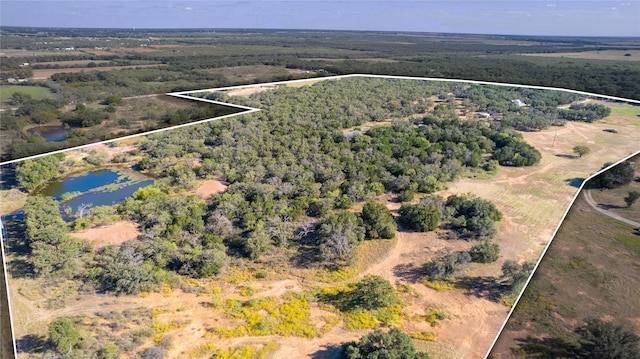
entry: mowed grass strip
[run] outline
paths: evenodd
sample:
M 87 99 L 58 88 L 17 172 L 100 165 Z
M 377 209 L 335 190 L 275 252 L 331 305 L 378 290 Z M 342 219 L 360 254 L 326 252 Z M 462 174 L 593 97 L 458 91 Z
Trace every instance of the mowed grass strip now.
M 34 99 L 38 100 L 50 98 L 53 98 L 53 92 L 49 89 L 44 87 L 36 86 L 7 85 L 2 85 L 0 88 L 0 105 L 8 105 L 11 100 L 13 95 L 18 92 L 29 95 Z

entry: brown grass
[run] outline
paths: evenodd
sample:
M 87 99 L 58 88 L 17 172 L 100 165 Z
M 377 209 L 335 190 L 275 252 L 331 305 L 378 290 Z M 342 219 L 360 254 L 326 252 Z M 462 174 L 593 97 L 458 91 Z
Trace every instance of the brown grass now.
M 216 193 L 224 192 L 227 188 L 227 184 L 217 180 L 206 180 L 199 186 L 195 189 L 195 194 L 202 199 L 207 199 L 212 195 Z
M 140 232 L 136 223 L 126 220 L 122 220 L 108 225 L 100 226 L 77 232 L 72 232 L 69 234 L 73 237 L 90 241 L 94 248 L 96 250 L 109 245 L 118 245 L 126 241 L 132 240 L 137 238 Z
M 628 329 L 640 333 L 640 298 L 637 294 L 637 289 L 640 283 L 640 256 L 630 250 L 622 243 L 614 238 L 620 234 L 631 234 L 628 227 L 593 210 L 580 195 L 575 203 L 527 289 L 532 295 L 541 294 L 545 297 L 538 301 L 525 300 L 517 307 L 509 321 L 507 328 L 500 336 L 491 354 L 496 358 L 520 358 L 513 355 L 511 348 L 517 346 L 519 341 L 531 336 L 540 337 L 547 337 L 570 332 L 586 318 L 595 317 L 626 325 Z

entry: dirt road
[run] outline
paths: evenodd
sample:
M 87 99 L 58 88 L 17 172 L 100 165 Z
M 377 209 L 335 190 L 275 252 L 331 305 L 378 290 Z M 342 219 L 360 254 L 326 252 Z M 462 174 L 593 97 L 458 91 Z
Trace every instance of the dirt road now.
M 640 223 L 627 219 L 600 207 L 600 205 L 595 202 L 592 197 L 590 190 L 584 190 L 584 196 L 588 204 L 595 210 L 605 215 L 615 219 L 631 225 L 635 227 L 640 228 Z

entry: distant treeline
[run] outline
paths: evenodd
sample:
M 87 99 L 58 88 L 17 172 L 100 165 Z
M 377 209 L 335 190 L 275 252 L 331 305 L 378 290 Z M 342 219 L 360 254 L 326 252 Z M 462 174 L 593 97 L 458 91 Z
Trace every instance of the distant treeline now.
M 165 30 L 151 31 L 3 28 L 3 47 L 9 49 L 48 50 L 69 46 L 80 48 L 106 47 L 115 45 L 108 37 L 120 37 L 121 47 L 134 47 L 173 44 L 179 48 L 163 48 L 150 52 L 111 53 L 98 56 L 90 53 L 53 55 L 49 53 L 26 57 L 3 58 L 2 71 L 18 70 L 21 63 L 68 60 L 146 61 L 167 64 L 166 68 L 158 69 L 146 80 L 137 79 L 135 72 L 123 71 L 110 72 L 115 81 L 105 84 L 111 88 L 125 87 L 114 91 L 134 94 L 232 85 L 232 80 L 206 73 L 208 69 L 245 65 L 271 65 L 310 70 L 323 70 L 331 74 L 345 74 L 356 73 L 455 78 L 559 87 L 628 98 L 640 99 L 640 63 L 632 61 L 614 61 L 554 58 L 536 59 L 519 55 L 525 53 L 548 53 L 605 50 L 625 50 L 640 49 L 640 44 L 633 39 L 577 38 L 465 35 L 407 34 L 376 32 L 295 31 L 253 30 L 249 33 L 240 31 L 175 31 Z M 87 97 L 95 91 L 104 91 L 100 80 L 63 76 L 55 80 L 67 83 L 96 82 L 90 86 L 82 86 Z M 133 81 L 141 81 L 148 86 L 131 86 Z M 268 76 L 255 81 L 276 80 Z

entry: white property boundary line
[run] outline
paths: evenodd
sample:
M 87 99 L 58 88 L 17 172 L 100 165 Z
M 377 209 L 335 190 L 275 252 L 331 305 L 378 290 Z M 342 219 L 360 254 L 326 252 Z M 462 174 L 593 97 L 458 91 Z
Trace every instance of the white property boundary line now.
M 514 302 L 505 320 L 499 330 L 484 358 L 487 359 L 500 336 L 523 294 L 528 286 L 547 251 L 550 247 L 556 235 L 563 223 L 566 217 L 583 190 L 586 184 L 600 174 L 607 171 L 616 166 L 626 161 L 635 156 L 640 154 L 640 150 L 596 172 L 584 180 L 582 182 L 580 186 L 563 215 L 558 225 L 553 233 L 549 242 L 545 247 L 532 271 L 524 285 L 522 290 Z
M 15 332 L 13 322 L 13 317 L 9 289 L 8 274 L 7 276 L 8 271 L 5 251 L 4 246 L 4 238 L 5 228 L 0 218 L 0 249 L 2 261 L 3 269 L 3 273 L 5 284 L 6 296 L 9 318 L 9 322 L 11 337 L 12 346 L 13 358 L 17 359 L 17 341 L 15 336 Z M 4 338 L 0 338 L 0 340 L 4 340 Z
M 0 162 L 0 166 L 54 154 L 78 150 L 100 144 L 105 144 L 128 139 L 213 121 L 261 111 L 261 109 L 189 96 L 194 93 L 222 91 L 274 85 L 284 85 L 293 83 L 316 82 L 355 77 L 443 82 L 466 83 L 506 87 L 559 91 L 573 93 L 598 98 L 618 101 L 640 105 L 640 100 L 635 100 L 562 88 L 517 84 L 457 79 L 419 77 L 384 75 L 362 74 L 343 75 L 322 77 L 316 77 L 304 79 L 273 82 L 186 91 L 166 93 L 166 95 L 189 100 L 197 101 L 243 109 L 245 111 L 213 118 L 205 119 L 178 125 L 135 134 L 45 153 L 8 161 Z M 584 180 L 560 221 L 549 242 L 540 256 L 521 292 L 514 303 L 491 346 L 485 355 L 485 359 L 489 355 L 512 313 L 538 267 L 566 216 L 588 180 L 614 166 L 640 153 L 637 152 L 594 174 Z M 17 349 L 9 291 L 7 265 L 4 248 L 4 238 L 0 233 L 0 246 L 6 286 L 11 330 L 12 334 L 14 355 L 17 359 Z
M 200 120 L 183 124 L 125 136 L 69 148 L 2 162 L 0 162 L 0 166 L 4 165 L 41 157 L 48 155 L 66 152 L 81 149 L 100 144 L 104 144 L 132 138 L 140 136 L 144 136 L 165 131 L 232 117 L 247 114 L 254 112 L 261 111 L 261 109 L 240 105 L 189 96 L 194 93 L 224 91 L 229 90 L 250 88 L 274 85 L 284 85 L 293 83 L 316 82 L 354 77 L 411 80 L 442 82 L 465 83 L 496 86 L 558 91 L 573 93 L 596 98 L 618 101 L 640 105 L 640 100 L 636 100 L 587 92 L 562 88 L 494 82 L 458 79 L 401 76 L 387 75 L 357 74 L 344 75 L 321 77 L 316 77 L 304 79 L 262 83 L 254 84 L 174 92 L 164 94 L 166 95 L 189 100 L 227 106 L 247 110 L 245 111 L 218 117 Z

